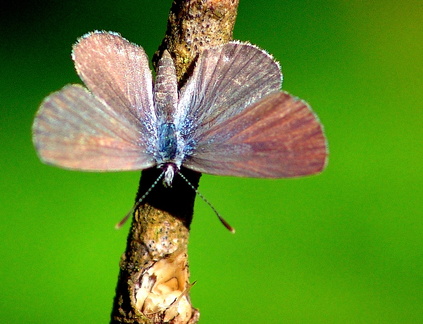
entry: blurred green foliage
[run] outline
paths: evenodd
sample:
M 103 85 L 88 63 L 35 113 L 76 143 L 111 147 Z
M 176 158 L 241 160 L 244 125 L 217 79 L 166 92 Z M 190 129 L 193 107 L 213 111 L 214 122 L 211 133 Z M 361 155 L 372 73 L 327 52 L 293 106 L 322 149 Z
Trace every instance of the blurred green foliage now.
M 423 105 L 423 6 L 421 1 L 265 1 L 241 0 L 234 38 L 250 41 L 269 51 L 283 65 L 284 89 L 310 102 L 325 126 L 331 150 L 329 167 L 322 175 L 302 179 L 266 180 L 203 176 L 199 189 L 238 231 L 232 236 L 220 225 L 207 205 L 197 200 L 190 244 L 190 264 L 193 278 L 197 283 L 192 290 L 193 305 L 200 308 L 202 323 L 423 323 L 423 215 L 422 211 Z M 0 194 L 0 281 L 3 293 L 0 303 L 0 322 L 8 323 L 108 323 L 121 256 L 124 249 L 128 226 L 117 232 L 113 227 L 130 208 L 137 189 L 139 172 L 97 174 L 66 171 L 41 164 L 33 149 L 30 130 L 33 116 L 44 96 L 68 83 L 79 82 L 70 58 L 71 46 L 79 36 L 96 29 L 117 31 L 130 40 L 143 46 L 151 58 L 164 34 L 170 1 L 88 1 L 82 2 L 16 2 L 0 16 L 0 96 L 0 163 L 1 169 Z

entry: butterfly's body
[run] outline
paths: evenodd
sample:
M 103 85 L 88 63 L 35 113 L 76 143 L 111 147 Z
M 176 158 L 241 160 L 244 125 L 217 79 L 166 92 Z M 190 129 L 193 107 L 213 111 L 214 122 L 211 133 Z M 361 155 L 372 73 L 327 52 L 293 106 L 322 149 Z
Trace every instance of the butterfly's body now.
M 89 90 L 79 85 L 69 85 L 47 97 L 42 104 L 35 118 L 33 128 L 33 139 L 40 158 L 47 163 L 71 169 L 94 171 L 140 170 L 155 166 L 164 169 L 164 185 L 171 186 L 174 175 L 184 166 L 193 170 L 210 174 L 269 178 L 294 177 L 318 173 L 325 167 L 327 155 L 327 147 L 322 125 L 306 103 L 280 90 L 282 78 L 279 66 L 269 54 L 252 45 L 235 42 L 205 50 L 198 58 L 193 73 L 182 89 L 178 90 L 174 64 L 168 52 L 164 51 L 158 66 L 156 79 L 154 83 L 145 53 L 142 48 L 131 43 L 114 33 L 96 32 L 85 35 L 74 47 L 72 55 L 79 75 Z
M 171 187 L 174 174 L 181 166 L 183 158 L 183 141 L 180 132 L 174 122 L 174 115 L 178 100 L 177 82 L 174 64 L 168 52 L 165 51 L 158 63 L 154 91 L 154 100 L 155 110 L 158 116 L 157 124 L 157 144 L 156 142 L 157 152 L 155 158 L 157 165 L 165 171 L 164 184 Z
M 164 184 L 170 188 L 174 175 L 180 168 L 186 155 L 187 155 L 189 148 L 186 144 L 184 139 L 181 134 L 180 123 L 175 125 L 175 115 L 177 111 L 178 97 L 177 81 L 174 63 L 169 53 L 165 50 L 157 65 L 157 73 L 153 91 L 153 100 L 155 108 L 157 120 L 157 138 L 155 160 L 159 168 L 163 169 L 165 173 L 164 178 Z

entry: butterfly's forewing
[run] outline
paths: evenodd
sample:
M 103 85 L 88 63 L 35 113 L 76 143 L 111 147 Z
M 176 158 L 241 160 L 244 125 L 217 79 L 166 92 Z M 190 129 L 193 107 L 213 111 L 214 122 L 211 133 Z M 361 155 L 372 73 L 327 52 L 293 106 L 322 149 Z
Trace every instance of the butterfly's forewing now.
M 201 137 L 201 133 L 229 118 L 241 112 L 252 103 L 272 92 L 280 89 L 282 78 L 279 65 L 275 62 L 271 56 L 264 51 L 250 44 L 234 43 L 229 43 L 221 46 L 205 50 L 199 57 L 192 76 L 181 90 L 181 94 L 176 115 L 176 124 L 180 126 L 181 131 L 187 142 L 196 141 Z
M 94 32 L 84 36 L 74 45 L 72 55 L 78 74 L 92 93 L 109 106 L 119 115 L 135 124 L 134 131 L 139 131 L 144 140 L 149 140 L 156 136 L 156 117 L 153 104 L 152 77 L 149 67 L 148 58 L 141 47 L 131 43 L 116 33 Z
M 39 156 L 44 162 L 66 168 L 89 171 L 105 171 L 143 169 L 155 165 L 153 157 L 146 152 L 148 148 L 138 132 L 132 120 L 128 120 L 123 116 L 119 116 L 116 111 L 98 99 L 80 85 L 69 85 L 52 94 L 45 99 L 36 115 L 33 126 L 33 141 Z
M 271 94 L 249 107 L 241 113 L 230 118 L 201 133 L 195 150 L 192 155 L 185 160 L 183 165 L 197 171 L 211 174 L 222 175 L 277 178 L 282 177 L 293 177 L 314 174 L 322 171 L 326 163 L 327 153 L 326 140 L 320 122 L 307 104 L 284 92 L 276 92 Z
M 84 36 L 74 45 L 72 56 L 78 73 L 90 91 L 75 85 L 68 86 L 46 98 L 39 109 L 33 125 L 33 140 L 41 159 L 48 163 L 71 169 L 109 171 L 143 169 L 155 164 L 153 158 L 156 142 L 156 117 L 154 113 L 152 85 L 152 77 L 144 50 L 113 33 L 95 32 Z

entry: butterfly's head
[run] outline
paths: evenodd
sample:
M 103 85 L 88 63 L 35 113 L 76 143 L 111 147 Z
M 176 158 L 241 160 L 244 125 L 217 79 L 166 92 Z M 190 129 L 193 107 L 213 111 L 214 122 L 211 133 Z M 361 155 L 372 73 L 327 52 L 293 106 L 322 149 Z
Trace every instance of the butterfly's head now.
M 163 183 L 165 187 L 172 187 L 172 184 L 175 173 L 179 172 L 179 169 L 176 164 L 172 163 L 166 163 L 162 165 L 159 165 L 159 167 L 163 169 L 164 173 Z

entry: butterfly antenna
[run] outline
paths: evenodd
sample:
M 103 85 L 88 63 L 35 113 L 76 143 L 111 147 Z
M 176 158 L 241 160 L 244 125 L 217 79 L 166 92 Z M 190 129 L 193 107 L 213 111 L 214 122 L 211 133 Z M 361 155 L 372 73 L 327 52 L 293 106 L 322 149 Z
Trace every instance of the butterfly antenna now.
M 119 222 L 115 225 L 115 229 L 120 229 L 126 222 L 133 213 L 135 210 L 143 201 L 157 184 L 161 179 L 164 175 L 166 173 L 163 171 L 159 176 L 153 183 L 145 193 L 137 200 L 133 206 L 120 222 Z
M 187 182 L 187 183 L 195 192 L 214 212 L 220 221 L 231 233 L 235 233 L 235 229 L 223 218 L 212 204 L 196 189 L 184 175 L 180 172 L 177 173 Z

